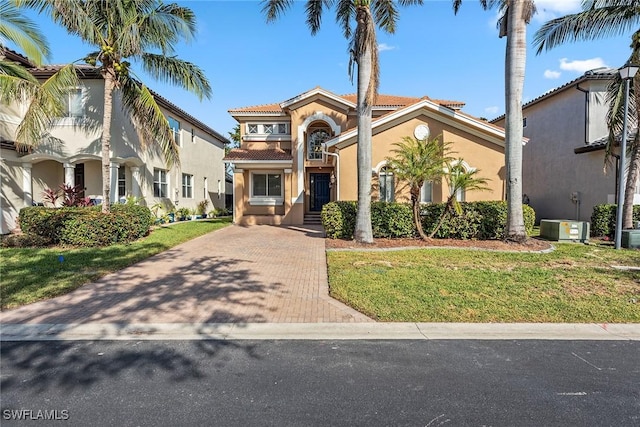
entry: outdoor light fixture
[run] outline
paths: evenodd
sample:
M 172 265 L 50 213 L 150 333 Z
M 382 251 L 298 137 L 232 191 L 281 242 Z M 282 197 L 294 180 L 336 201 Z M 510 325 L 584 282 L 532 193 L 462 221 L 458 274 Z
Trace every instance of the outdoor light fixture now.
M 627 63 L 623 67 L 619 69 L 619 74 L 625 85 L 624 104 L 623 127 L 621 140 L 620 165 L 620 177 L 618 187 L 618 195 L 616 215 L 615 245 L 615 249 L 620 249 L 622 237 L 623 217 L 623 213 L 624 193 L 626 185 L 626 152 L 628 112 L 629 88 L 630 81 L 634 78 L 640 66 Z

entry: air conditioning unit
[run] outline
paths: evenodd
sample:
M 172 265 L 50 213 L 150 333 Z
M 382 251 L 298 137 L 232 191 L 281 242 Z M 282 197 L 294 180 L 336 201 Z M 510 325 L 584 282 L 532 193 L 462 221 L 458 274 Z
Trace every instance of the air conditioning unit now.
M 540 223 L 540 237 L 548 240 L 562 242 L 586 242 L 589 240 L 590 230 L 590 223 L 583 221 L 559 220 L 553 220 L 543 219 Z
M 621 246 L 624 248 L 636 248 L 636 249 L 640 248 L 640 230 L 636 229 L 623 229 L 621 233 Z

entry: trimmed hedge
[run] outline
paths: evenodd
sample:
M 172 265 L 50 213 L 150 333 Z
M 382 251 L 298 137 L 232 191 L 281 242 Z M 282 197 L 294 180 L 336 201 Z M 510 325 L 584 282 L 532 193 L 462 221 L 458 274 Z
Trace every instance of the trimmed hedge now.
M 102 214 L 100 206 L 90 207 L 49 208 L 37 207 L 24 208 L 20 211 L 19 218 L 21 228 L 24 233 L 40 236 L 54 244 L 60 243 L 78 246 L 101 246 L 132 241 L 147 235 L 154 220 L 152 212 L 145 206 L 113 204 L 109 214 Z
M 591 218 L 591 237 L 608 237 L 613 238 L 615 231 L 617 204 L 601 204 L 594 206 Z M 634 205 L 633 210 L 633 222 L 640 221 L 640 205 Z
M 373 236 L 379 238 L 392 238 L 411 237 L 415 235 L 416 231 L 413 222 L 413 214 L 411 205 L 407 204 L 392 202 L 373 202 L 371 206 L 371 213 Z
M 435 236 L 437 238 L 448 238 L 494 240 L 503 238 L 507 215 L 507 204 L 503 201 L 484 201 L 480 202 L 462 202 L 462 215 L 449 215 Z M 372 202 L 372 224 L 374 237 L 414 237 L 417 233 L 413 224 L 411 204 L 398 203 Z M 323 208 L 321 218 L 327 237 L 348 239 L 353 238 L 357 206 L 356 202 L 349 201 L 327 203 Z M 422 222 L 424 230 L 428 234 L 434 229 L 445 207 L 445 203 L 421 205 Z M 535 212 L 529 205 L 523 205 L 526 234 L 532 234 L 535 218 Z

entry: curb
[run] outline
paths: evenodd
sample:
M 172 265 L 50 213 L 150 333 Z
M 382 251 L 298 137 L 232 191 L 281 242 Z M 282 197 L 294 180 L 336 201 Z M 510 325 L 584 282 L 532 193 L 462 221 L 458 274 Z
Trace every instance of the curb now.
M 213 323 L 193 324 L 182 323 L 168 324 L 133 324 L 103 323 L 99 324 L 4 324 L 0 333 L 0 341 L 55 341 L 78 340 L 454 340 L 597 340 L 640 341 L 640 324 L 525 324 L 519 323 L 499 324 L 443 323 L 265 323 L 230 324 Z

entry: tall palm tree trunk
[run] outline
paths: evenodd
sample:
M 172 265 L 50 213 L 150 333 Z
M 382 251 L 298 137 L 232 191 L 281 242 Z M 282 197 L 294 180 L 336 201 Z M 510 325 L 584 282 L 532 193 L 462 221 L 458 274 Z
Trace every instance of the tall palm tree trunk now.
M 414 221 L 418 234 L 424 240 L 428 240 L 429 238 L 424 231 L 422 224 L 422 219 L 420 213 L 420 187 L 415 186 L 410 189 Z
M 110 212 L 110 197 L 111 187 L 110 164 L 110 155 L 111 149 L 110 145 L 111 133 L 112 107 L 113 93 L 115 85 L 113 72 L 106 67 L 102 72 L 104 83 L 104 105 L 101 144 L 102 150 L 102 169 L 103 191 L 102 212 L 106 213 Z
M 522 202 L 522 144 L 523 136 L 522 97 L 524 82 L 526 58 L 526 23 L 524 16 L 525 0 L 512 0 L 509 4 L 507 15 L 507 34 L 505 68 L 505 93 L 506 137 L 505 150 L 507 186 L 507 201 L 508 202 L 506 240 L 521 242 L 527 238 L 524 222 Z
M 373 98 L 370 94 L 370 86 L 372 75 L 372 48 L 377 49 L 375 45 L 364 44 L 357 51 L 357 56 L 356 60 L 358 69 L 357 87 L 357 127 L 358 131 L 357 150 L 358 194 L 358 204 L 354 237 L 357 242 L 364 243 L 373 243 L 373 234 L 371 222 L 372 142 L 372 110 Z M 364 26 L 373 25 L 372 18 L 369 8 L 361 6 L 357 10 L 357 32 L 365 31 Z

